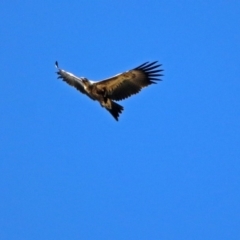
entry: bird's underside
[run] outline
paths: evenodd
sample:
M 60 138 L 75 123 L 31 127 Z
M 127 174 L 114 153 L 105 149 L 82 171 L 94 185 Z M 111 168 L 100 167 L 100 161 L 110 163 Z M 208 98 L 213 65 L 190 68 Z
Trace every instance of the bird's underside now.
M 98 101 L 101 105 L 103 107 L 110 112 L 113 117 L 118 121 L 119 116 L 122 112 L 124 108 L 114 101 L 120 101 L 140 92 L 142 88 L 146 87 L 157 82 L 161 80 L 160 77 L 164 75 L 160 74 L 163 70 L 159 68 L 162 64 L 157 64 L 157 61 L 153 62 L 147 62 L 133 69 L 119 74 L 107 79 L 99 81 L 91 81 L 86 78 L 82 77 L 78 77 L 67 71 L 60 69 L 57 61 L 56 64 L 58 78 L 60 78 L 64 81 L 92 99 Z

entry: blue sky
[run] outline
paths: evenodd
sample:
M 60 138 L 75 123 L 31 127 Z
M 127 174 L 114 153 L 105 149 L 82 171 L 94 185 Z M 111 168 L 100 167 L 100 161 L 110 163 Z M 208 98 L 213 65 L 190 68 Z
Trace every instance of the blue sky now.
M 0 6 L 1 19 L 0 24 L 0 66 L 1 70 L 0 95 L 0 239 L 6 240 L 79 239 L 138 239 L 163 240 L 240 239 L 240 67 L 240 1 L 152 1 L 94 1 L 1 1 Z M 139 94 L 120 103 L 125 109 L 118 122 L 96 102 L 92 101 L 60 80 L 56 79 L 54 63 L 57 59 L 61 68 L 96 81 L 136 67 L 146 61 L 158 60 L 164 66 L 163 82 L 145 89 Z

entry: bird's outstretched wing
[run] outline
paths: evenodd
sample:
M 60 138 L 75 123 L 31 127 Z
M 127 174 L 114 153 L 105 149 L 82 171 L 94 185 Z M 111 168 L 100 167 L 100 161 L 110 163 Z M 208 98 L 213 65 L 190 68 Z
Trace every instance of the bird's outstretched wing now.
M 108 79 L 94 83 L 97 89 L 104 91 L 106 96 L 114 100 L 122 100 L 129 97 L 134 94 L 136 94 L 141 91 L 142 88 L 155 83 L 160 80 L 159 77 L 164 76 L 160 73 L 164 70 L 158 68 L 162 65 L 157 63 L 157 61 L 151 63 L 147 62 L 133 69 L 123 73 L 117 75 Z
M 58 71 L 56 72 L 59 76 L 57 77 L 61 79 L 70 85 L 74 87 L 78 90 L 83 93 L 85 93 L 83 83 L 82 84 L 83 79 L 76 76 L 59 68 L 57 60 L 55 63 L 55 67 L 56 67 Z

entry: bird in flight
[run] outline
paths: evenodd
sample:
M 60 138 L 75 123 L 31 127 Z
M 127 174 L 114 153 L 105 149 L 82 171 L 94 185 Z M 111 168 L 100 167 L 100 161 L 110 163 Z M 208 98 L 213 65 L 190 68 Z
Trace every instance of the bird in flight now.
M 93 100 L 97 100 L 100 104 L 103 107 L 118 121 L 119 116 L 122 112 L 124 108 L 114 101 L 120 101 L 140 92 L 142 88 L 146 87 L 152 84 L 156 84 L 156 81 L 161 81 L 160 77 L 164 75 L 160 74 L 163 70 L 159 68 L 162 65 L 157 63 L 157 61 L 151 62 L 147 62 L 133 69 L 116 75 L 107 79 L 99 81 L 93 81 L 88 79 L 84 77 L 78 77 L 69 72 L 59 68 L 58 62 L 56 61 L 55 65 L 58 71 L 56 72 L 62 80 L 66 82 L 70 85 L 74 87 L 82 93 L 85 94 Z

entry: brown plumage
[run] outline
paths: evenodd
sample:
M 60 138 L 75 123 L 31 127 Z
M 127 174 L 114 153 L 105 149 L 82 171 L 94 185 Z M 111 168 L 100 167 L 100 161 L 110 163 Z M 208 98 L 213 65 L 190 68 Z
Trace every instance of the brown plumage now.
M 58 70 L 57 75 L 70 85 L 74 87 L 81 92 L 89 96 L 91 99 L 99 101 L 102 107 L 107 109 L 117 121 L 119 116 L 123 110 L 123 107 L 112 100 L 118 101 L 129 97 L 134 94 L 136 94 L 141 91 L 141 89 L 155 83 L 160 80 L 159 77 L 164 76 L 160 73 L 164 70 L 158 68 L 162 65 L 157 63 L 157 61 L 151 63 L 147 62 L 133 69 L 104 80 L 95 82 L 83 77 L 78 77 L 70 73 L 63 70 L 58 67 L 58 63 L 56 61 L 56 66 Z

